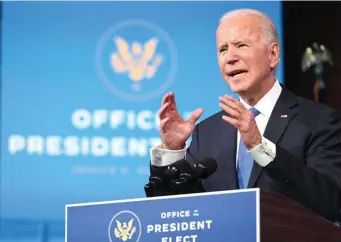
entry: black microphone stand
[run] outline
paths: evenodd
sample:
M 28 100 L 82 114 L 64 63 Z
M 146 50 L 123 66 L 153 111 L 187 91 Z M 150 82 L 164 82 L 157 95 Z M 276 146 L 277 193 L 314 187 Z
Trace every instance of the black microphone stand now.
M 207 166 L 205 164 L 201 163 L 197 163 L 192 166 L 192 169 L 187 172 L 181 173 L 178 180 L 172 181 L 172 186 L 176 194 L 185 194 L 192 193 L 203 192 L 205 191 L 201 183 L 202 179 L 206 179 L 208 175 L 206 173 Z
M 216 165 L 212 169 L 212 162 L 208 163 L 207 160 L 202 162 L 191 165 L 183 160 L 182 160 L 169 166 L 165 169 L 164 167 L 151 167 L 151 175 L 149 179 L 149 183 L 145 187 L 145 192 L 147 197 L 163 196 L 172 195 L 187 194 L 192 193 L 205 192 L 201 181 L 209 176 L 216 171 Z
M 147 197 L 163 196 L 168 195 L 176 195 L 176 193 L 173 188 L 172 184 L 174 180 L 178 179 L 180 173 L 179 169 L 175 166 L 170 166 L 163 172 L 164 173 L 157 176 L 155 175 L 151 175 L 149 179 L 149 183 L 145 185 L 144 189 Z

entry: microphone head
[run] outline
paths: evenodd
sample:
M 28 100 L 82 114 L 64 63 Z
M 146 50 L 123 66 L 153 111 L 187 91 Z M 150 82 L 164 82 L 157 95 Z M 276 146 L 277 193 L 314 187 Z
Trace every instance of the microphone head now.
M 193 167 L 193 168 L 196 172 L 197 173 L 199 178 L 204 179 L 208 178 L 210 176 L 216 172 L 218 166 L 216 161 L 212 158 L 206 158 L 199 162 L 194 164 Z
M 160 166 L 150 165 L 150 174 L 153 176 L 158 176 L 162 177 L 165 176 L 170 179 L 177 177 L 183 172 L 188 171 L 186 170 L 191 169 L 191 165 L 185 159 L 181 159 L 177 161 L 171 164 L 172 165 Z
M 174 179 L 178 177 L 179 177 L 180 173 L 180 170 L 175 166 L 171 166 L 167 167 L 167 168 L 164 173 L 165 176 L 170 179 Z

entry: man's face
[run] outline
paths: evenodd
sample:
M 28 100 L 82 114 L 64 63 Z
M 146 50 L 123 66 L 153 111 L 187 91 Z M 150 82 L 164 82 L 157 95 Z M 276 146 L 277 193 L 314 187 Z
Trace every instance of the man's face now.
M 265 43 L 260 27 L 261 23 L 259 17 L 249 15 L 245 16 L 237 16 L 223 21 L 218 28 L 216 36 L 218 55 L 218 63 L 223 77 L 233 92 L 240 94 L 246 91 L 255 91 L 261 88 L 263 82 L 271 77 L 272 73 L 270 68 L 274 68 L 277 63 L 272 56 L 273 52 L 273 48 Z

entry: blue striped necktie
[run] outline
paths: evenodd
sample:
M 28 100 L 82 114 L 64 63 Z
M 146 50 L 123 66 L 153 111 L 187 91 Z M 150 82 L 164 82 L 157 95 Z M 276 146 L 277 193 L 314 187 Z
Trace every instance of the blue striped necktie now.
M 239 186 L 240 189 L 247 189 L 249 180 L 254 161 L 251 155 L 248 151 L 242 139 L 240 137 L 239 145 L 238 156 L 237 167 L 237 171 Z M 260 112 L 255 108 L 250 108 L 250 110 L 253 114 L 255 118 Z

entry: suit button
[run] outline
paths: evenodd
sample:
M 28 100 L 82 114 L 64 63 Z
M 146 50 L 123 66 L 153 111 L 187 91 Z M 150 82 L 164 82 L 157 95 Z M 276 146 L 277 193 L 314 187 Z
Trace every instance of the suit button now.
M 285 176 L 283 177 L 285 182 L 288 183 L 289 183 L 289 181 L 287 177 Z
M 285 176 L 283 177 L 285 182 L 287 183 L 292 187 L 296 186 L 296 183 L 290 180 Z

